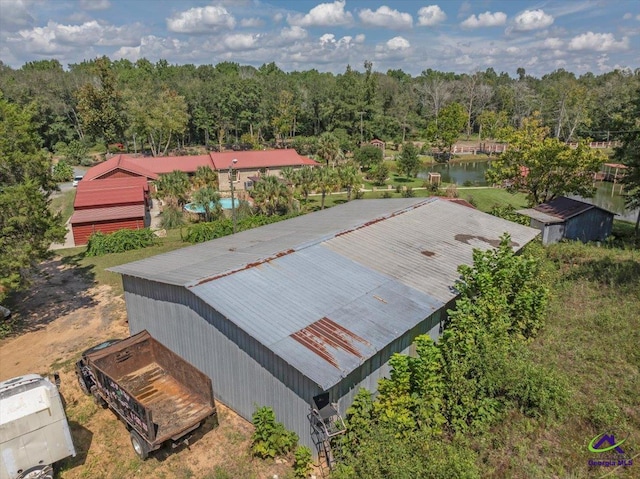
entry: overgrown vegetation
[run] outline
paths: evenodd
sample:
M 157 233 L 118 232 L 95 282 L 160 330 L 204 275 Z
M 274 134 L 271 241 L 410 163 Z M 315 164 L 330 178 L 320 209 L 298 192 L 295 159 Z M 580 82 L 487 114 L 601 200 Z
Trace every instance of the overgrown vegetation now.
M 416 356 L 394 354 L 390 360 L 391 369 L 390 378 L 379 380 L 377 397 L 374 401 L 368 391 L 361 389 L 348 413 L 347 432 L 338 446 L 342 464 L 335 476 L 340 478 L 375 477 L 480 477 L 474 454 L 459 438 L 484 432 L 508 411 L 515 408 L 527 417 L 551 419 L 562 415 L 567 399 L 566 378 L 551 369 L 540 366 L 532 360 L 525 346 L 542 327 L 548 298 L 548 276 L 542 267 L 541 251 L 533 245 L 520 255 L 513 254 L 510 238 L 506 234 L 497 249 L 486 251 L 475 250 L 473 266 L 462 265 L 459 269 L 461 277 L 456 286 L 460 294 L 455 309 L 450 311 L 445 330 L 437 344 L 426 335 L 415 340 Z M 382 459 L 378 453 L 391 443 L 396 456 Z M 430 449 L 435 442 L 447 451 L 446 456 L 435 456 Z
M 147 228 L 135 230 L 124 229 L 108 234 L 100 232 L 93 233 L 90 237 L 87 245 L 86 256 L 101 256 L 112 253 L 119 253 L 127 251 L 145 248 L 156 244 L 157 238 L 151 230 Z
M 257 408 L 252 417 L 252 422 L 255 428 L 252 438 L 252 443 L 251 448 L 253 455 L 265 459 L 288 454 L 296 447 L 298 440 L 297 433 L 286 430 L 283 424 L 276 421 L 276 417 L 272 408 L 264 406 Z M 300 453 L 301 459 L 303 458 L 303 453 Z

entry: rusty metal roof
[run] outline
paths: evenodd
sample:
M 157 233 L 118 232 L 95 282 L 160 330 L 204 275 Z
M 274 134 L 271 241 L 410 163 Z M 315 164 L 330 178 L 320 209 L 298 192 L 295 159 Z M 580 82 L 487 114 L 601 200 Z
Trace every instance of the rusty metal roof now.
M 452 287 L 459 276 L 456 268 L 461 264 L 471 264 L 473 248 L 486 249 L 496 245 L 503 232 L 511 233 L 514 249 L 520 249 L 540 232 L 442 199 L 409 199 L 359 200 L 317 212 L 111 269 L 126 275 L 183 286 L 326 390 L 396 339 L 415 327 L 455 297 Z
M 583 213 L 589 210 L 596 208 L 614 215 L 614 214 L 600 207 L 581 201 L 562 196 L 551 201 L 538 205 L 533 208 L 518 210 L 518 213 L 532 218 L 546 224 L 561 223 L 567 220 Z

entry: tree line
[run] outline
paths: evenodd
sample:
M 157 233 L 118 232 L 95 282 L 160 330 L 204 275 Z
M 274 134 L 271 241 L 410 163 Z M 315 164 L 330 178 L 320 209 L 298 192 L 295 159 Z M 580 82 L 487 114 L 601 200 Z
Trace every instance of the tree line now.
M 328 131 L 337 137 L 343 151 L 353 151 L 357 144 L 376 138 L 398 143 L 419 139 L 442 140 L 442 125 L 453 116 L 463 136 L 491 140 L 503 126 L 520 127 L 524 119 L 539 111 L 543 125 L 553 137 L 565 142 L 586 138 L 601 141 L 617 139 L 627 127 L 621 114 L 633 98 L 640 81 L 640 71 L 616 70 L 598 75 L 591 73 L 578 76 L 562 68 L 538 78 L 527 74 L 524 68 L 518 69 L 517 79 L 490 69 L 469 74 L 459 74 L 428 69 L 415 77 L 401 70 L 373 71 L 371 62 L 365 60 L 362 72 L 347 66 L 343 74 L 322 73 L 315 70 L 285 72 L 272 62 L 258 68 L 225 61 L 216 65 L 172 65 L 164 60 L 153 63 L 143 58 L 135 62 L 101 57 L 63 68 L 58 60 L 33 61 L 15 69 L 0 63 L 0 89 L 7 101 L 34 109 L 38 133 L 48 151 L 74 150 L 78 142 L 122 146 L 133 152 L 147 151 L 156 156 L 191 145 L 205 145 L 218 149 L 231 146 L 245 148 L 269 145 L 280 147 L 300 138 L 316 137 Z

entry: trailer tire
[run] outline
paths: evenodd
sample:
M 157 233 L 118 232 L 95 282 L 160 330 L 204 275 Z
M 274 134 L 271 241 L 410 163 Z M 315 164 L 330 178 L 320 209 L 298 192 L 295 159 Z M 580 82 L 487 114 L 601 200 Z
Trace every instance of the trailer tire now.
M 31 468 L 24 472 L 18 477 L 21 479 L 53 479 L 54 472 L 53 471 L 53 467 L 50 465 L 46 465 L 44 466 L 38 466 Z
M 133 428 L 130 432 L 130 437 L 131 443 L 135 453 L 140 459 L 145 460 L 148 458 L 149 452 L 149 448 L 146 442 Z

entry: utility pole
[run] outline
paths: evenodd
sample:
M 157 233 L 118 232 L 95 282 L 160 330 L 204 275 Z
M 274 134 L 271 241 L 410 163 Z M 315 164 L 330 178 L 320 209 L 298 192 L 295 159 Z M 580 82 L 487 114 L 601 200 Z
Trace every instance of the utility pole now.
M 234 188 L 233 165 L 237 163 L 238 159 L 233 159 L 229 167 L 229 179 L 230 183 L 231 201 L 232 218 L 233 228 L 233 234 L 237 233 L 236 232 L 236 218 L 235 209 Z

